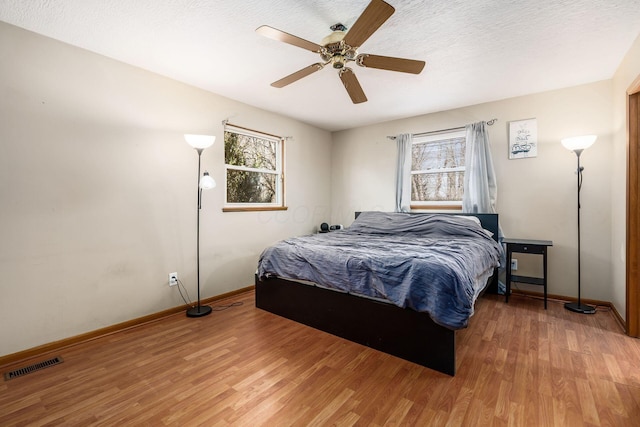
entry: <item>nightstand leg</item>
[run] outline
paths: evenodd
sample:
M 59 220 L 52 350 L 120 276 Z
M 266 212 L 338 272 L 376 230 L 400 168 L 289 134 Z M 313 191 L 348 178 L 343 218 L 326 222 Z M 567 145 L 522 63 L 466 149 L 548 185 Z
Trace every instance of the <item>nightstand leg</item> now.
M 544 307 L 546 311 L 547 307 L 547 249 L 546 246 L 543 252 L 543 275 L 544 303 Z
M 506 277 L 506 282 L 505 299 L 506 303 L 508 303 L 511 290 L 511 277 L 512 273 L 511 264 L 512 252 L 509 250 L 507 250 L 507 254 Z

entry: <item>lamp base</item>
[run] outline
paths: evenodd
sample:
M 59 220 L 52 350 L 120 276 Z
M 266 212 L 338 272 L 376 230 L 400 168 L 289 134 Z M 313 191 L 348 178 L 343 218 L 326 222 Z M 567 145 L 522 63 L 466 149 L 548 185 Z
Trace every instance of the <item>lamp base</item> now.
M 564 308 L 574 312 L 585 314 L 593 314 L 597 311 L 595 307 L 583 304 L 575 303 L 565 303 Z
M 197 306 L 190 309 L 186 311 L 186 316 L 189 317 L 200 317 L 205 316 L 211 313 L 213 309 L 209 306 L 205 305 L 200 305 L 202 306 Z

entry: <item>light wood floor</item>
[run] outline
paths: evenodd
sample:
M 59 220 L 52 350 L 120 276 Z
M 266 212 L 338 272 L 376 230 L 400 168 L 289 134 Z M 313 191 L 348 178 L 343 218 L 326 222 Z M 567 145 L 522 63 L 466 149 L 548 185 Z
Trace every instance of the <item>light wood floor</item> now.
M 72 347 L 38 359 L 60 355 L 65 363 L 0 383 L 0 425 L 171 425 L 180 426 L 203 425 L 277 426 L 294 425 L 429 425 L 640 426 L 640 341 L 625 336 L 609 311 L 600 310 L 594 315 L 582 315 L 566 311 L 560 302 L 550 302 L 546 312 L 540 300 L 514 296 L 508 305 L 498 296 L 481 297 L 469 327 L 457 333 L 458 373 L 454 378 L 315 330 L 255 308 L 252 291 L 223 302 L 241 301 L 245 304 L 198 319 L 190 319 L 180 314 Z M 18 367 L 8 365 L 2 372 Z

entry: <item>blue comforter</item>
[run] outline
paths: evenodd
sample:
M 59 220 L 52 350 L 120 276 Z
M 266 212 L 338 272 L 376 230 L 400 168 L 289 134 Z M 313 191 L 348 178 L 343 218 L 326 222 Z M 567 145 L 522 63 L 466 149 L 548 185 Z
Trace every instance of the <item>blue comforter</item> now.
M 428 313 L 435 322 L 450 329 L 459 329 L 467 326 L 469 317 L 473 314 L 474 303 L 500 259 L 501 247 L 479 224 L 466 217 L 450 215 L 413 215 L 400 213 L 364 212 L 346 230 L 287 239 L 279 242 L 263 251 L 259 261 L 258 274 L 260 278 L 271 276 L 310 281 L 323 286 L 359 295 L 382 299 L 401 307 Z

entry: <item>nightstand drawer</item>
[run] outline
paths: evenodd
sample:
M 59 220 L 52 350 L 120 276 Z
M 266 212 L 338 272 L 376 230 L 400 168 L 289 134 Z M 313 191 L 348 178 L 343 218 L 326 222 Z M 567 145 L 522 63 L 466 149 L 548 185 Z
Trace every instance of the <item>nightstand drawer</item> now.
M 509 248 L 512 252 L 525 253 L 538 254 L 542 254 L 546 251 L 547 247 L 545 246 L 526 244 L 509 244 Z

